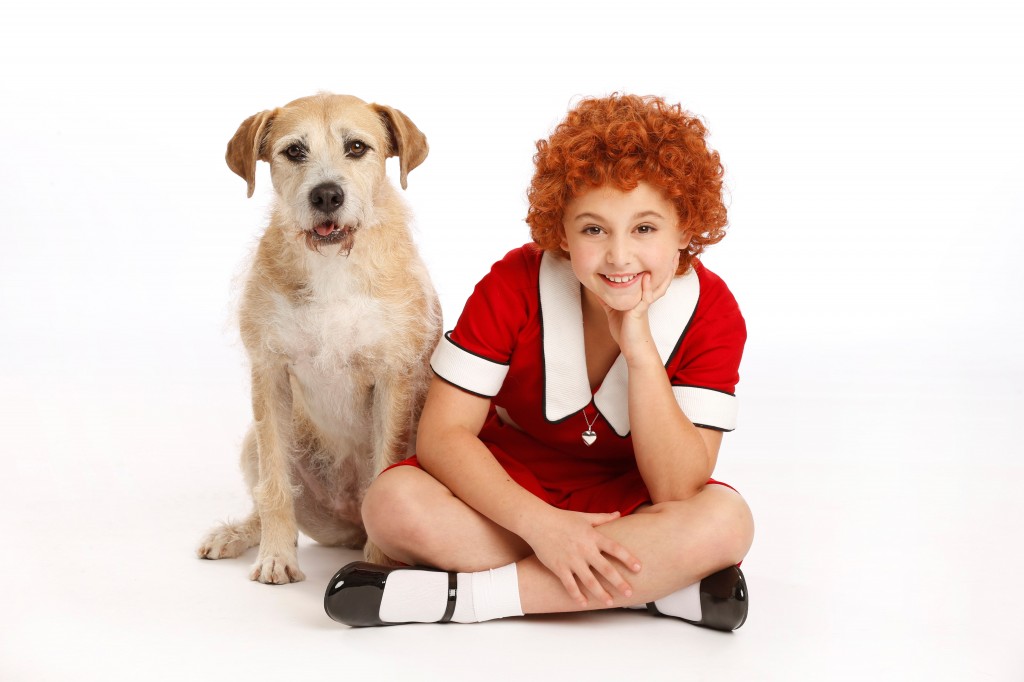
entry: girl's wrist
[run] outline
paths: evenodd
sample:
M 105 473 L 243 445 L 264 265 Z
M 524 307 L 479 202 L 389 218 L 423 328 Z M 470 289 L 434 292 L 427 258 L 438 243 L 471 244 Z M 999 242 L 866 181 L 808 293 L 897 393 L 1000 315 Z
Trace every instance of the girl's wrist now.
M 526 502 L 505 529 L 525 540 L 529 544 L 529 536 L 546 522 L 546 517 L 552 512 L 557 512 L 555 508 L 531 494 L 532 499 L 526 498 L 522 501 Z
M 648 367 L 663 370 L 662 361 L 652 338 L 641 343 L 633 344 L 626 348 L 620 349 L 626 361 L 628 368 L 632 370 L 641 370 Z

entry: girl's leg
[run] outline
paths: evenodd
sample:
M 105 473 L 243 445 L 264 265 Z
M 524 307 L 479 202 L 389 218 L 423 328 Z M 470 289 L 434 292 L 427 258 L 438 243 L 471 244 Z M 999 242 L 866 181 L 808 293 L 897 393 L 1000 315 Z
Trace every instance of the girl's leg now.
M 753 523 L 749 508 L 738 493 L 723 486 L 709 484 L 697 495 L 685 501 L 669 502 L 645 508 L 634 514 L 600 526 L 599 530 L 628 548 L 641 562 L 642 570 L 635 574 L 611 558 L 634 592 L 631 597 L 625 598 L 599 577 L 606 590 L 613 598 L 613 606 L 630 606 L 654 601 L 695 583 L 718 570 L 739 563 L 749 549 L 753 536 Z M 588 594 L 587 606 L 581 606 L 570 597 L 558 579 L 531 554 L 517 563 L 522 607 L 525 613 L 565 612 L 607 608 L 606 604 Z
M 369 492 L 363 510 L 370 536 L 391 556 L 408 564 L 423 564 L 458 573 L 458 599 L 454 619 L 462 622 L 519 613 L 565 612 L 608 607 L 590 594 L 586 607 L 571 599 L 560 582 L 531 554 L 528 546 L 518 537 L 497 526 L 461 502 L 428 474 L 413 467 L 400 467 L 379 478 Z M 613 606 L 629 606 L 655 601 L 693 585 L 718 570 L 739 563 L 752 543 L 753 525 L 748 506 L 736 492 L 722 486 L 711 485 L 689 500 L 655 505 L 598 528 L 631 550 L 644 565 L 639 575 L 619 566 L 634 591 L 628 599 L 602 581 L 607 592 L 613 596 Z M 405 571 L 389 576 L 386 603 L 394 617 L 382 619 L 391 622 L 439 620 L 444 611 L 448 584 L 445 575 Z M 470 593 L 487 605 L 482 611 L 465 605 Z M 437 592 L 436 597 L 420 596 L 422 590 Z M 699 621 L 687 614 L 665 613 Z M 403 613 L 405 601 L 411 604 L 409 613 Z M 485 570 L 498 565 L 500 570 Z
M 449 571 L 468 572 L 484 570 L 509 564 L 529 556 L 532 552 L 523 540 L 480 514 L 453 495 L 446 487 L 424 471 L 414 466 L 398 466 L 379 476 L 370 487 L 363 502 L 362 515 L 368 534 L 382 551 L 390 557 L 405 564 L 433 566 Z

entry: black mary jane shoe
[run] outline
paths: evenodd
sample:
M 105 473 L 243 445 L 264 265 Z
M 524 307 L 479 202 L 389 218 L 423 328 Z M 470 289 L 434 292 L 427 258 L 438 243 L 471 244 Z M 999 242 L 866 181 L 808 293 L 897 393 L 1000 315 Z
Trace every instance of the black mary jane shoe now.
M 717 630 L 728 631 L 736 630 L 744 624 L 748 610 L 748 593 L 743 572 L 736 566 L 731 566 L 702 579 L 699 589 L 702 619 L 698 621 L 679 618 L 688 623 Z M 647 604 L 648 611 L 657 615 L 663 615 L 653 602 Z
M 438 569 L 417 566 L 413 567 L 389 567 L 363 562 L 353 562 L 338 570 L 327 585 L 324 600 L 325 611 L 333 620 L 354 627 L 392 625 L 399 624 L 380 620 L 380 607 L 388 576 L 395 570 L 415 570 L 438 571 Z M 457 589 L 456 572 L 448 572 L 448 595 L 446 609 L 440 623 L 448 623 L 454 614 Z

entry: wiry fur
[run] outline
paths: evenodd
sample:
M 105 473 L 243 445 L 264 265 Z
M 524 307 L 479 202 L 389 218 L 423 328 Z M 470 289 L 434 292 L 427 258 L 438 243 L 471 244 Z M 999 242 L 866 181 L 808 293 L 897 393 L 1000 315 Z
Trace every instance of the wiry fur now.
M 428 359 L 440 335 L 440 309 L 432 284 L 412 242 L 405 205 L 385 175 L 385 158 L 399 155 L 403 188 L 407 174 L 427 157 L 426 139 L 401 111 L 345 96 L 322 94 L 257 114 L 243 122 L 228 146 L 227 164 L 248 182 L 249 197 L 253 192 L 256 160 L 269 161 L 276 199 L 270 222 L 256 252 L 242 298 L 240 314 L 241 336 L 251 361 L 253 422 L 242 447 L 242 468 L 255 503 L 249 518 L 213 529 L 197 548 L 200 558 L 231 558 L 258 544 L 260 550 L 249 577 L 267 584 L 303 580 L 295 552 L 298 529 L 324 544 L 359 548 L 366 540 L 359 509 L 367 486 L 384 467 L 408 455 L 430 376 Z M 311 191 L 327 182 L 344 190 L 344 204 L 327 214 L 311 202 Z M 288 157 L 288 148 L 299 143 L 308 153 L 300 163 Z M 362 156 L 354 156 L 346 149 L 355 139 L 370 147 Z M 313 230 L 328 221 L 337 227 L 326 240 Z M 365 550 L 371 560 L 383 558 L 368 545 Z

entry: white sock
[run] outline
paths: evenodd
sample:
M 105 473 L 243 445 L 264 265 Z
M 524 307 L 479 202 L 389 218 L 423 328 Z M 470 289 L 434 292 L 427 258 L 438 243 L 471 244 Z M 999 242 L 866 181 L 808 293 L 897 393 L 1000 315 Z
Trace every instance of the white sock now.
M 437 622 L 442 618 L 447 606 L 447 597 L 448 575 L 444 572 L 416 570 L 394 570 L 387 577 L 379 614 L 382 621 L 392 623 L 421 622 Z
M 448 576 L 444 572 L 398 569 L 391 572 L 387 579 L 380 609 L 380 620 L 392 623 L 419 622 L 438 622 L 447 608 Z M 511 564 L 500 568 L 474 573 L 457 573 L 457 595 L 453 621 L 463 623 L 477 622 L 510 616 L 523 616 L 520 602 L 516 564 Z
M 656 609 L 663 614 L 682 618 L 693 621 L 700 621 L 702 617 L 700 602 L 700 582 L 685 587 L 654 602 Z
M 503 567 L 474 573 L 458 573 L 458 595 L 452 621 L 462 623 L 471 623 L 512 616 L 524 616 L 521 606 L 516 563 L 512 563 Z

